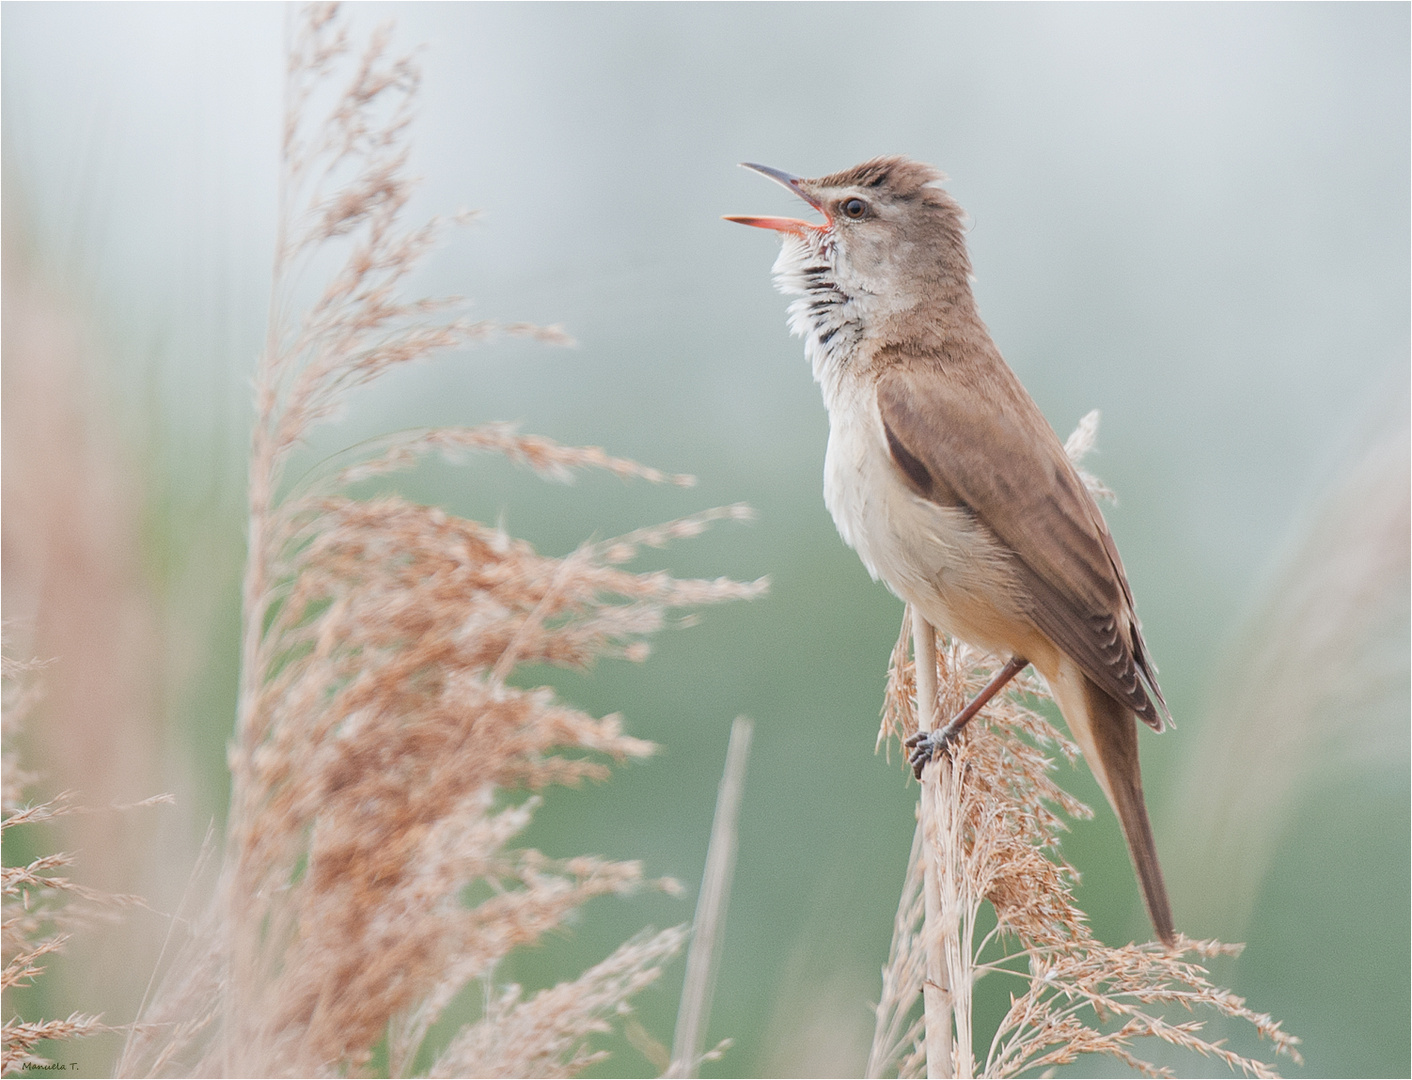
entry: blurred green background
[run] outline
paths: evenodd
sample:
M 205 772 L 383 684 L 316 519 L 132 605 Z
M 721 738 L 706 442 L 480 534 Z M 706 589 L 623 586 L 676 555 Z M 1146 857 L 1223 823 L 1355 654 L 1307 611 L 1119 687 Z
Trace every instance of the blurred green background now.
M 591 478 L 562 489 L 492 460 L 416 474 L 408 489 L 563 554 L 576 544 L 725 502 L 749 501 L 760 516 L 653 557 L 678 574 L 773 579 L 767 599 L 705 612 L 700 626 L 664 633 L 647 665 L 608 663 L 586 676 L 537 671 L 590 712 L 616 711 L 665 752 L 598 788 L 552 793 L 528 840 L 556 856 L 586 851 L 645 860 L 649 873 L 699 882 L 729 724 L 740 713 L 758 722 L 710 1040 L 736 1040 L 706 1075 L 859 1075 L 912 831 L 913 784 L 873 748 L 886 665 L 902 608 L 839 541 L 819 494 L 827 417 L 768 275 L 776 240 L 719 221 L 719 214 L 790 212 L 788 195 L 734 164 L 747 159 L 814 176 L 887 152 L 938 164 L 968 215 L 979 305 L 999 345 L 1061 436 L 1100 407 L 1099 453 L 1085 463 L 1121 494 L 1111 521 L 1178 729 L 1143 743 L 1147 793 L 1182 931 L 1249 943 L 1215 975 L 1305 1040 L 1306 1075 L 1406 1076 L 1409 1068 L 1409 679 L 1408 672 L 1409 6 L 1337 5 L 364 5 L 349 12 L 357 33 L 392 18 L 399 47 L 426 44 L 412 168 L 425 179 L 409 219 L 471 206 L 484 215 L 432 255 L 415 287 L 472 297 L 474 315 L 562 324 L 579 343 L 571 351 L 503 342 L 398 374 L 360 394 L 312 457 L 390 428 L 500 420 L 700 477 L 686 492 Z M 274 4 L 3 4 L 5 623 L 18 650 L 60 658 L 30 750 L 56 786 L 182 795 L 161 823 L 85 839 L 98 875 L 173 908 L 203 830 L 225 813 L 224 746 L 232 724 L 247 384 L 264 332 L 278 172 L 284 8 Z M 1070 783 L 1099 813 L 1065 841 L 1098 935 L 1114 943 L 1149 934 L 1116 824 L 1084 769 Z M 639 926 L 688 920 L 692 902 L 652 897 L 592 904 L 573 933 L 522 957 L 502 976 L 542 986 L 594 962 Z M 126 1020 L 152 958 L 114 934 L 69 960 L 63 1010 L 107 994 L 110 1019 Z M 639 1001 L 643 1025 L 669 1043 L 681 966 Z M 617 1042 L 606 1075 L 651 1073 L 638 1051 Z M 1220 1073 L 1212 1062 L 1173 1059 L 1174 1068 Z

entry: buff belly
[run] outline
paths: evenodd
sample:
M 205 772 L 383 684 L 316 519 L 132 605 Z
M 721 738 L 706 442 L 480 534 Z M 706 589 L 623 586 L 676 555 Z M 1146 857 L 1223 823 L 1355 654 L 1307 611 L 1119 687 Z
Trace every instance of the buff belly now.
M 874 395 L 861 386 L 858 393 L 842 393 L 830 405 L 830 436 L 825 460 L 824 497 L 843 540 L 855 550 L 874 579 L 881 580 L 939 630 L 998 655 L 1029 655 L 1034 661 L 1053 650 L 1023 614 L 1007 550 L 967 509 L 942 506 L 917 494 L 909 487 L 891 458 Z

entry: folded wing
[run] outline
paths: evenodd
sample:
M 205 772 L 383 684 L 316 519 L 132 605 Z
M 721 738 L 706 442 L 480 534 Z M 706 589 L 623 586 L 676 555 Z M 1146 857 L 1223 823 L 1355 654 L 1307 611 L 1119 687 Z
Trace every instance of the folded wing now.
M 1169 717 L 1141 638 L 1128 585 L 1114 543 L 1101 514 L 1054 433 L 1008 368 L 973 394 L 947 393 L 947 375 L 896 364 L 887 367 L 877 383 L 878 404 L 893 461 L 916 492 L 943 505 L 965 508 L 1014 554 L 1016 572 L 1031 620 L 1102 689 L 1160 732 Z M 984 446 L 970 435 L 985 430 Z

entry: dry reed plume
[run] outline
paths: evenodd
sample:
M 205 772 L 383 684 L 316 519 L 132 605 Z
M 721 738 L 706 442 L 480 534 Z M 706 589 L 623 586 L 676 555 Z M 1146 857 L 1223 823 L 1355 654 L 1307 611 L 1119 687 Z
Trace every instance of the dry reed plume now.
M 1225 664 L 1224 689 L 1195 738 L 1180 789 L 1180 817 L 1201 843 L 1190 843 L 1174 864 L 1190 895 L 1185 904 L 1238 933 L 1252 912 L 1281 830 L 1287 828 L 1300 798 L 1326 783 L 1362 785 L 1369 771 L 1408 761 L 1408 595 L 1412 577 L 1408 540 L 1412 527 L 1412 453 L 1405 407 L 1393 422 L 1371 432 L 1369 442 L 1344 468 L 1291 534 Z
M 179 650 L 164 652 L 166 614 L 154 588 L 160 571 L 143 542 L 153 521 L 151 493 L 113 401 L 119 393 L 113 348 L 75 301 L 75 279 L 58 272 L 30 229 L 29 206 L 7 179 L 3 195 L 5 229 L 0 237 L 0 329 L 3 489 L 0 493 L 3 563 L 0 582 L 9 654 L 57 660 L 42 673 L 43 698 L 24 722 L 24 756 L 46 775 L 33 799 L 73 790 L 77 801 L 95 809 L 138 801 L 157 791 L 183 788 L 171 755 L 163 756 L 163 700 L 176 689 L 183 658 Z M 81 858 L 81 880 L 93 889 L 116 894 L 139 893 L 156 906 L 169 906 L 180 887 L 161 872 L 186 861 L 172 855 L 181 842 L 178 814 L 65 813 L 42 827 L 6 837 L 42 837 L 43 850 L 73 852 Z M 73 1003 L 84 1012 L 127 1018 L 146 980 L 145 970 L 161 937 L 161 924 L 144 913 L 69 943 L 71 955 L 95 946 L 92 964 L 72 959 L 53 966 L 42 982 L 44 996 Z M 84 1045 L 88 1068 L 111 1050 L 110 1039 Z M 35 995 L 23 992 L 17 1000 L 28 1010 Z
M 1092 815 L 1052 779 L 1055 752 L 1073 764 L 1078 750 L 1042 716 L 1010 695 L 998 696 L 926 774 L 919 820 L 884 977 L 867 1075 L 997 1077 L 1036 1075 L 1089 1054 L 1107 1054 L 1145 1075 L 1171 1075 L 1138 1055 L 1137 1041 L 1150 1037 L 1212 1058 L 1252 1076 L 1275 1076 L 1270 1067 L 1204 1037 L 1202 1019 L 1168 1020 L 1173 1007 L 1247 1021 L 1281 1053 L 1299 1062 L 1296 1039 L 1209 980 L 1199 960 L 1238 953 L 1241 947 L 1180 938 L 1180 951 L 1169 952 L 1158 943 L 1110 947 L 1095 939 L 1074 897 L 1075 872 L 1059 852 L 1066 819 Z M 959 712 L 993 675 L 986 657 L 953 640 L 936 645 L 937 714 L 946 718 Z M 910 609 L 891 658 L 879 744 L 917 731 L 918 681 L 909 647 Z M 993 1034 L 974 1031 L 972 1005 L 975 983 L 985 975 L 1015 980 L 1008 1010 Z M 1066 447 L 1075 460 L 1093 445 L 1097 414 L 1087 416 Z M 918 1003 L 928 985 L 928 950 L 944 974 L 920 1016 Z M 1018 680 L 1017 692 L 1047 701 L 1043 682 L 1029 672 Z M 938 887 L 928 910 L 924 869 L 930 857 Z M 985 907 L 993 910 L 995 925 L 983 933 Z
M 76 864 L 71 853 L 55 852 L 36 856 L 22 865 L 4 865 L 0 872 L 4 908 L 0 916 L 0 989 L 8 1000 L 13 991 L 33 986 L 46 971 L 47 958 L 63 952 L 74 932 L 100 921 L 110 921 L 117 909 L 142 905 L 138 897 L 95 890 L 58 873 Z M 0 836 L 8 843 L 15 828 L 38 825 L 85 811 L 67 790 L 39 804 L 25 801 L 39 778 L 20 767 L 15 743 L 24 720 L 38 700 L 40 692 L 33 675 L 39 663 L 14 661 L 5 656 L 0 662 L 3 672 L 3 752 L 0 756 L 0 790 L 3 802 Z M 35 1052 L 37 1045 L 46 1042 L 56 1043 L 115 1030 L 96 1016 L 74 1012 L 62 1020 L 22 1020 L 8 1008 L 0 1048 L 0 1074 L 55 1067 L 57 1063 Z M 121 810 L 171 800 L 160 796 Z
M 511 950 L 540 940 L 590 897 L 675 884 L 647 881 L 640 864 L 586 856 L 558 859 L 511 846 L 539 803 L 518 793 L 608 776 L 610 763 L 650 755 L 653 745 L 625 734 L 617 717 L 596 718 L 557 701 L 549 688 L 523 689 L 507 681 L 524 664 L 588 665 L 601 656 L 640 659 L 670 610 L 758 595 L 764 584 L 679 579 L 623 569 L 643 547 L 697 534 L 715 520 L 745 517 L 744 508 L 726 507 L 549 558 L 501 531 L 392 494 L 354 499 L 346 487 L 409 466 L 428 453 L 498 452 L 553 477 L 592 467 L 644 480 L 687 482 L 589 448 L 570 448 L 499 425 L 390 435 L 350 462 L 286 483 L 289 459 L 315 425 L 337 414 L 350 390 L 430 354 L 509 332 L 562 342 L 559 330 L 460 320 L 453 300 L 404 300 L 401 288 L 442 227 L 405 228 L 399 219 L 409 197 L 407 128 L 420 76 L 410 58 L 390 55 L 384 28 L 356 55 L 332 4 L 302 8 L 290 38 L 280 218 L 269 334 L 256 372 L 239 716 L 230 758 L 234 786 L 216 908 L 194 933 L 127 1049 L 120 1070 L 147 1074 L 305 1076 L 367 1071 L 382 1052 L 393 1076 L 428 1067 L 431 1075 L 570 1075 L 597 1058 L 587 1037 L 607 1028 L 686 940 L 683 927 L 635 937 L 580 977 L 533 995 L 496 983 L 496 966 Z M 485 988 L 483 1014 L 440 1046 L 428 1046 L 428 1033 L 461 990 L 479 980 Z M 300 282 L 329 274 L 325 288 L 301 303 Z
M 69 938 L 69 926 L 78 914 L 67 902 L 71 896 L 85 897 L 87 891 L 54 872 L 73 864 L 72 855 L 60 853 L 39 856 L 25 865 L 3 866 L 3 913 L 0 917 L 0 944 L 3 948 L 1 986 L 8 1002 L 12 990 L 32 986 L 45 969 L 44 958 L 61 951 Z M 43 822 L 73 811 L 72 796 L 67 793 L 33 806 L 24 805 L 24 795 L 36 778 L 21 769 L 13 746 L 19 723 L 32 706 L 37 692 L 27 677 L 34 666 L 3 658 L 4 695 L 3 774 L 0 778 L 4 816 L 0 826 L 0 836 L 10 837 L 12 829 L 22 825 Z M 107 1030 L 98 1017 L 74 1013 L 64 1020 L 22 1021 L 7 1008 L 0 1054 L 0 1074 L 8 1075 L 26 1066 L 46 1066 L 52 1062 L 34 1052 L 38 1042 L 74 1039 Z

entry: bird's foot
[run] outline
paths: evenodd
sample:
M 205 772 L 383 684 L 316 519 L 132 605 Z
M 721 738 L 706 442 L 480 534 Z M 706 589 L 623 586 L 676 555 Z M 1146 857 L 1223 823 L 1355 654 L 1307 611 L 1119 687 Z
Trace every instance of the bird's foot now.
M 917 733 L 904 741 L 903 746 L 910 751 L 908 758 L 916 779 L 920 780 L 925 766 L 939 753 L 946 753 L 964 725 L 953 722 L 931 731 Z

